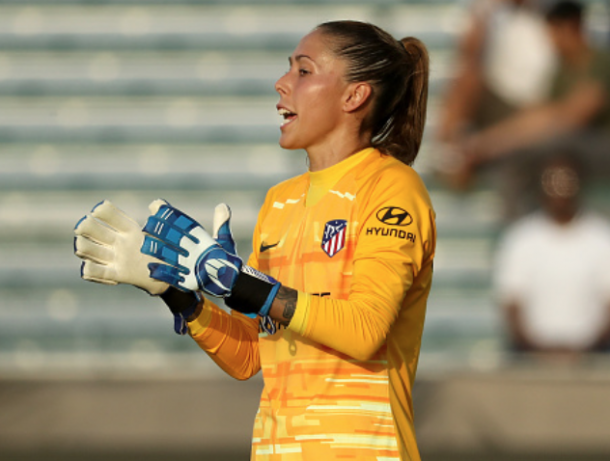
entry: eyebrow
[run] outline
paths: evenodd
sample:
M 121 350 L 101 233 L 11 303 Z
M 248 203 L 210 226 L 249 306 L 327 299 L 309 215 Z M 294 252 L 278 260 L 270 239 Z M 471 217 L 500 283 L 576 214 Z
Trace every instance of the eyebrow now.
M 304 58 L 306 58 L 312 61 L 312 62 L 316 62 L 309 56 L 304 54 L 300 54 L 300 55 L 295 56 L 294 60 L 298 62 L 299 61 Z M 293 60 L 293 59 L 289 55 L 288 60 L 291 65 Z

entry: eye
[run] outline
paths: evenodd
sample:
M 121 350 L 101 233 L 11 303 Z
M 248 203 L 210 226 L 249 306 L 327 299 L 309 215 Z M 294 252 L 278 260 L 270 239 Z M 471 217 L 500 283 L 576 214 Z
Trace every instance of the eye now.
M 299 69 L 299 75 L 304 76 L 311 73 L 311 72 L 305 69 L 301 69 L 303 68 Z

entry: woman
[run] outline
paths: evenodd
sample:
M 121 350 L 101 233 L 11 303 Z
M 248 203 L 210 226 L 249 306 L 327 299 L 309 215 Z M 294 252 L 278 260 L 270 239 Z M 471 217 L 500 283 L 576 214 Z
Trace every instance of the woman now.
M 174 312 L 188 320 L 189 333 L 220 367 L 236 379 L 248 379 L 262 369 L 265 383 L 254 427 L 252 460 L 330 460 L 347 458 L 361 460 L 419 460 L 413 425 L 411 394 L 421 342 L 426 302 L 430 288 L 435 241 L 434 212 L 422 181 L 410 166 L 417 156 L 425 123 L 429 60 L 424 45 L 410 37 L 400 42 L 373 25 L 349 21 L 324 23 L 303 38 L 290 58 L 290 70 L 277 81 L 278 111 L 284 118 L 279 145 L 287 149 L 306 149 L 309 160 L 309 172 L 271 188 L 260 212 L 253 239 L 255 250 L 245 266 L 235 254 L 228 226 L 228 210 L 221 207 L 215 229 L 216 244 L 195 221 L 163 202 L 153 203 L 142 252 L 150 263 L 151 277 L 175 286 L 161 294 Z M 198 290 L 224 297 L 233 314 L 229 314 L 194 293 Z M 83 276 L 95 279 L 86 267 Z M 151 288 L 161 293 L 168 285 Z

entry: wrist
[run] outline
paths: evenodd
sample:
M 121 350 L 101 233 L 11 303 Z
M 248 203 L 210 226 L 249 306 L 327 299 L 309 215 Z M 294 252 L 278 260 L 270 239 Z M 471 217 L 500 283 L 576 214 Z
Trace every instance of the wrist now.
M 173 314 L 187 314 L 189 317 L 195 309 L 200 300 L 200 296 L 196 292 L 190 291 L 183 291 L 171 286 L 166 291 L 159 295 L 160 297 L 165 303 Z
M 244 264 L 232 288 L 231 293 L 225 300 L 226 305 L 232 309 L 236 310 L 245 314 L 257 314 L 263 316 L 267 316 L 281 284 L 274 279 Z
M 192 317 L 188 319 L 188 326 L 189 334 L 193 337 L 200 335 L 208 329 L 213 317 L 213 311 L 219 309 L 214 303 L 207 298 L 203 297 L 202 300 L 198 306 L 196 313 Z
M 186 319 L 187 322 L 191 322 L 195 320 L 201 315 L 203 308 L 204 303 L 203 302 L 199 302 L 196 307 L 192 314 L 187 318 Z
M 184 335 L 188 332 L 187 322 L 196 318 L 201 312 L 201 296 L 196 292 L 191 291 L 185 292 L 170 286 L 165 292 L 160 295 L 161 298 L 169 308 L 174 316 L 174 329 L 177 334 Z

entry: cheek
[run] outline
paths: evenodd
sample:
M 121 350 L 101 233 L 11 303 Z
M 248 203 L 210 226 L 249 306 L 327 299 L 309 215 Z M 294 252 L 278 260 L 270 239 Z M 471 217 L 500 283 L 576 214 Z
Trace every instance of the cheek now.
M 304 94 L 304 100 L 309 113 L 313 114 L 317 117 L 322 117 L 326 119 L 333 118 L 339 114 L 341 105 L 341 95 L 335 86 L 329 85 L 326 83 L 323 82 L 311 85 Z

